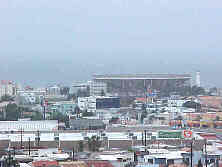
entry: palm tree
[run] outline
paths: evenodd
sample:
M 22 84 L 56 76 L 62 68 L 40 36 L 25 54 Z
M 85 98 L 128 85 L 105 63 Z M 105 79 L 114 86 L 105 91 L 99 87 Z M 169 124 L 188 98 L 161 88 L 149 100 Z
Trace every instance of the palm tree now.
M 98 152 L 100 147 L 101 147 L 101 141 L 98 139 L 101 139 L 97 136 L 93 136 L 90 138 L 88 138 L 88 143 L 89 151 L 96 152 Z
M 177 118 L 180 122 L 180 125 L 182 129 L 182 122 L 183 118 L 180 114 Z

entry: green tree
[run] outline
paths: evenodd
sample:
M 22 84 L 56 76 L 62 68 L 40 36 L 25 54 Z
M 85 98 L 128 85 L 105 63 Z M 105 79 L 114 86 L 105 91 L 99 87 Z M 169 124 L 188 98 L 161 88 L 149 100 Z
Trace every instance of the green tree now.
M 7 95 L 3 95 L 1 98 L 1 101 L 12 101 L 13 100 L 12 97 L 6 94 Z
M 75 100 L 77 97 L 75 93 L 71 94 L 68 94 L 67 98 L 68 102 L 70 100 Z
M 220 121 L 220 117 L 218 116 L 216 116 L 215 121 Z
M 83 152 L 84 150 L 84 146 L 83 141 L 79 141 L 78 146 L 78 152 Z
M 94 113 L 92 112 L 83 112 L 82 115 L 82 117 L 89 117 L 94 116 Z
M 101 92 L 101 96 L 105 96 L 105 92 L 102 88 Z
M 199 114 L 195 120 L 197 121 L 200 121 L 202 118 Z
M 101 141 L 98 139 L 101 139 L 97 136 L 93 136 L 90 138 L 88 138 L 88 143 L 89 151 L 96 152 L 98 152 L 100 147 L 101 147 Z
M 31 116 L 31 120 L 42 120 L 43 118 L 41 113 L 39 112 L 33 112 L 35 113 Z
M 198 162 L 198 163 L 197 167 L 203 167 L 203 165 L 201 161 L 201 158 Z
M 50 120 L 58 120 L 60 122 L 64 122 L 67 128 L 68 126 L 69 128 L 69 117 L 68 116 L 63 114 L 60 112 L 53 112 L 50 117 Z
M 201 95 L 205 95 L 206 94 L 205 89 L 201 87 L 193 86 L 191 89 L 191 93 L 192 91 L 191 95 L 196 96 Z
M 146 110 L 142 112 L 141 117 L 141 123 L 143 123 L 144 118 L 148 117 L 147 116 L 147 111 Z
M 6 110 L 6 120 L 15 121 L 19 119 L 17 118 L 19 118 L 21 113 L 18 111 L 18 109 L 17 105 L 13 103 L 12 105 L 11 103 L 7 105 Z

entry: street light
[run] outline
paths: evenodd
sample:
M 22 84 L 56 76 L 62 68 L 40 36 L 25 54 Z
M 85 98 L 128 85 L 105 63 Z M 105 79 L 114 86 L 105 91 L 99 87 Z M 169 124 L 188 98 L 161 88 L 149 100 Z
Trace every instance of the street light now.
M 204 143 L 205 147 L 205 163 L 206 167 L 207 167 L 208 163 L 207 165 L 208 160 L 207 157 L 208 159 L 207 154 L 207 139 L 205 139 L 205 145 Z
M 191 147 L 191 153 L 190 157 L 191 167 L 193 167 L 193 143 L 195 139 L 196 138 L 192 138 L 191 141 L 190 145 Z

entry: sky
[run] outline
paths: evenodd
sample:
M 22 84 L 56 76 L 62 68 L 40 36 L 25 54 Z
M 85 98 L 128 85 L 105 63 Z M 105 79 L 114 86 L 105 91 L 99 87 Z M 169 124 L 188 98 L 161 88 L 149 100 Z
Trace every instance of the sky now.
M 196 71 L 200 71 L 202 84 L 210 87 L 215 86 L 222 87 L 222 79 L 220 78 L 222 57 L 222 23 L 221 19 L 222 15 L 222 0 L 216 0 L 135 0 L 48 0 L 5 0 L 0 2 L 0 80 L 12 80 L 31 85 L 44 85 L 54 83 L 59 83 L 70 84 L 75 81 L 92 79 L 92 74 L 147 73 L 188 73 L 194 75 Z

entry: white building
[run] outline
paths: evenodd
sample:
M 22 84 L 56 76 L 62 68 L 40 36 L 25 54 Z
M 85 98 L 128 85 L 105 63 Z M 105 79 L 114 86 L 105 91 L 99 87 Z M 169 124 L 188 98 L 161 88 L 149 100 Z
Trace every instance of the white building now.
M 46 94 L 46 90 L 19 90 L 18 89 L 17 94 L 16 100 L 17 104 L 31 104 L 40 103 L 42 99 L 43 99 Z
M 89 82 L 81 83 L 77 82 L 73 84 L 70 90 L 70 92 L 71 94 L 79 92 L 77 91 L 79 90 L 84 91 L 88 91 L 89 88 L 89 90 L 90 96 L 101 96 L 103 92 L 105 95 L 107 92 L 107 84 L 102 82 L 94 81 L 87 81 Z
M 112 109 L 116 110 L 120 109 L 120 98 L 118 97 L 113 97 L 95 96 L 89 96 L 91 97 L 86 97 L 78 98 L 78 105 L 81 111 L 87 110 L 87 112 L 95 112 L 99 110 L 112 110 Z
M 172 99 L 168 100 L 168 107 L 182 107 L 185 102 L 187 102 L 187 100 L 175 100 Z
M 49 120 L 45 121 L 0 121 L 0 131 L 22 131 L 20 130 L 27 131 L 52 131 L 57 129 L 58 121 L 56 120 Z
M 87 110 L 87 112 L 96 112 L 96 98 L 94 97 L 82 97 L 78 98 L 78 105 L 80 109 L 80 110 L 85 111 L 83 110 Z
M 53 96 L 61 95 L 60 91 L 60 87 L 59 87 L 55 85 L 54 86 L 48 87 L 47 92 L 48 95 Z

